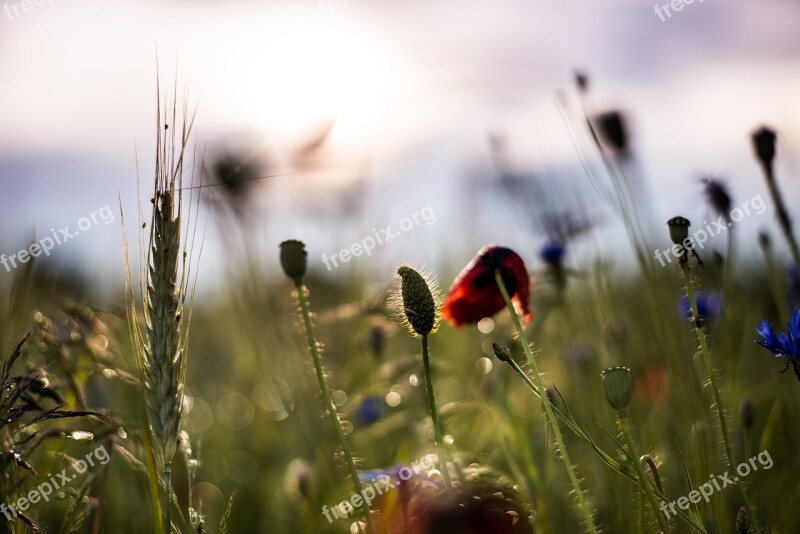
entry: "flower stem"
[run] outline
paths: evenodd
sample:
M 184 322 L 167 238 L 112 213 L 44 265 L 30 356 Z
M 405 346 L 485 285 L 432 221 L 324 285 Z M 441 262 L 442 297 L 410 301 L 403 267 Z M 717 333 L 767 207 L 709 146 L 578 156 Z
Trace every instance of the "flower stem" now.
M 658 523 L 663 533 L 668 533 L 669 529 L 665 518 L 659 511 L 656 499 L 651 490 L 649 481 L 640 463 L 637 458 L 637 454 L 633 442 L 625 411 L 621 409 L 617 415 L 618 424 L 630 453 L 635 468 L 639 479 L 640 491 L 643 491 L 649 502 Z
M 513 305 L 499 270 L 495 270 L 495 279 L 514 323 L 516 331 L 530 366 L 537 389 L 541 394 L 541 398 L 547 419 L 551 427 L 566 470 L 576 495 L 578 505 L 582 512 L 588 528 L 592 534 L 598 534 L 593 518 L 568 455 L 561 432 L 550 403 L 544 394 L 545 388 L 544 384 L 524 333 L 520 319 Z
M 792 258 L 796 268 L 800 269 L 800 251 L 791 225 L 791 221 L 781 193 L 776 182 L 774 171 L 771 165 L 764 168 L 765 177 L 769 191 L 776 208 L 779 225 L 783 233 L 789 247 Z
M 728 428 L 720 393 L 715 378 L 705 333 L 702 328 L 690 278 L 688 263 L 682 262 L 681 267 L 684 282 L 692 313 L 694 326 L 704 360 L 706 371 L 714 398 L 724 445 L 728 467 L 733 471 L 736 467 L 734 461 L 728 433 Z M 756 532 L 758 532 L 758 523 L 753 508 L 750 503 L 742 481 L 737 478 L 736 483 L 739 490 L 744 504 Z
M 169 534 L 172 532 L 171 513 L 172 495 L 171 480 L 171 462 L 167 462 L 165 466 L 164 472 L 165 496 L 164 494 L 165 508 L 165 520 L 166 530 Z
M 428 342 L 428 335 L 422 335 L 422 352 L 424 372 L 424 377 L 431 415 L 434 427 L 435 441 L 444 479 L 448 492 L 452 493 L 452 487 L 447 466 L 447 462 L 444 450 L 441 426 L 437 411 L 430 369 Z
M 362 487 L 350 447 L 340 421 L 329 389 L 327 385 L 314 332 L 305 291 L 305 287 L 301 282 L 296 284 L 296 292 L 304 322 L 307 340 L 314 365 L 320 389 L 322 393 L 325 405 L 336 431 L 350 474 L 356 495 L 362 495 Z M 375 532 L 372 522 L 368 505 L 365 504 L 362 509 L 366 522 L 368 532 Z

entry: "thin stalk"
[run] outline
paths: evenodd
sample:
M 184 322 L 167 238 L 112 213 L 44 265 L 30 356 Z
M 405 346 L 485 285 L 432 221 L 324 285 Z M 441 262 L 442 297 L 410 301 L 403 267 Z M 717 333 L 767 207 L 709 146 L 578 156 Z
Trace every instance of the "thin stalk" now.
M 769 191 L 776 208 L 779 224 L 789 247 L 794 263 L 796 268 L 800 268 L 800 253 L 797 242 L 795 238 L 788 212 L 776 182 L 774 172 L 771 165 L 768 167 L 763 167 L 764 172 Z
M 429 409 L 433 420 L 435 439 L 440 464 L 442 468 L 442 472 L 448 492 L 452 494 L 452 487 L 447 466 L 446 458 L 443 445 L 443 440 L 440 422 L 437 411 L 431 375 L 429 360 L 428 339 L 428 334 L 422 335 L 422 352 L 424 372 L 424 377 L 429 404 Z
M 165 524 L 168 532 L 172 533 L 171 514 L 171 497 L 172 493 L 171 488 L 171 462 L 166 462 L 164 473 L 165 487 L 165 493 L 164 497 L 165 505 Z
M 314 365 L 319 386 L 322 393 L 326 408 L 336 431 L 351 476 L 354 489 L 356 495 L 362 495 L 362 487 L 350 447 L 337 414 L 331 393 L 327 385 L 314 332 L 305 291 L 305 287 L 300 281 L 295 287 L 297 296 L 304 322 L 307 340 Z M 368 532 L 375 532 L 372 522 L 368 505 L 364 505 L 362 509 L 364 513 Z
M 663 533 L 668 533 L 669 529 L 665 518 L 660 512 L 646 475 L 639 461 L 637 461 L 637 453 L 633 443 L 630 430 L 627 419 L 627 416 L 624 410 L 620 410 L 617 415 L 618 424 L 630 453 L 633 459 L 633 463 L 639 478 L 640 491 L 643 491 L 649 502 L 658 523 Z
M 728 428 L 720 393 L 713 370 L 708 346 L 705 333 L 700 325 L 699 315 L 689 274 L 688 262 L 682 262 L 681 267 L 684 283 L 692 312 L 695 332 L 700 344 L 701 351 L 704 359 L 705 367 L 713 394 L 723 440 L 728 467 L 732 470 L 736 469 L 728 434 Z M 742 481 L 737 478 L 736 484 L 756 532 L 758 532 L 758 522 L 752 506 L 746 492 Z
M 544 384 L 524 333 L 520 319 L 515 310 L 499 270 L 495 270 L 495 279 L 511 316 L 533 374 L 537 389 L 541 392 L 541 398 L 547 419 L 550 424 L 566 470 L 576 495 L 579 507 L 589 530 L 593 534 L 598 534 L 592 516 L 569 457 L 558 423 L 555 418 L 551 404 L 544 393 L 545 389 Z

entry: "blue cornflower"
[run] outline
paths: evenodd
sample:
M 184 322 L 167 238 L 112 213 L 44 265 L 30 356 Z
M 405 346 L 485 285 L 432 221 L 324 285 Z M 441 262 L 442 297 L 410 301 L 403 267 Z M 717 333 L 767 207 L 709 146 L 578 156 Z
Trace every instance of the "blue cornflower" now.
M 563 243 L 555 241 L 551 241 L 544 244 L 540 250 L 539 255 L 544 262 L 553 267 L 560 267 L 565 252 L 565 248 Z
M 788 332 L 781 332 L 777 335 L 768 320 L 764 319 L 757 329 L 757 333 L 763 338 L 755 341 L 765 348 L 778 357 L 787 359 L 787 364 L 782 372 L 785 372 L 790 363 L 799 381 L 800 379 L 800 357 L 797 352 L 800 352 L 800 309 L 796 308 L 793 313 L 791 319 L 787 324 Z
M 383 400 L 380 396 L 372 395 L 365 398 L 361 403 L 357 409 L 356 415 L 356 419 L 362 426 L 368 426 L 378 421 L 383 416 Z
M 695 300 L 701 325 L 705 325 L 714 321 L 720 314 L 722 310 L 722 300 L 717 292 L 705 292 L 699 291 L 695 293 Z M 692 320 L 692 312 L 688 296 L 684 295 L 679 300 L 678 304 L 680 313 L 688 320 Z

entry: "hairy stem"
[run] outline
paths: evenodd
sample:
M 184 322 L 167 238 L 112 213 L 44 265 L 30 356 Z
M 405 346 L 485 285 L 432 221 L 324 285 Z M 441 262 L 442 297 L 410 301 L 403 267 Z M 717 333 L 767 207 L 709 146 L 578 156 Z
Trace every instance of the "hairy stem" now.
M 701 326 L 699 315 L 691 282 L 687 262 L 682 262 L 681 267 L 684 283 L 691 308 L 695 332 L 699 342 L 704 361 L 707 374 L 713 395 L 723 440 L 728 467 L 734 471 L 737 465 L 734 461 L 728 433 L 728 428 L 721 397 L 714 373 L 705 333 Z M 748 498 L 743 482 L 737 478 L 736 484 L 756 532 L 758 532 L 758 523 L 752 506 Z
M 669 532 L 667 523 L 665 518 L 660 512 L 654 495 L 651 490 L 650 484 L 644 471 L 640 463 L 637 459 L 637 453 L 633 443 L 626 413 L 622 410 L 618 412 L 618 424 L 630 453 L 639 479 L 640 489 L 648 500 L 655 516 L 662 531 L 665 534 Z
M 424 377 L 431 415 L 434 427 L 435 441 L 445 483 L 449 492 L 452 493 L 452 487 L 447 466 L 447 462 L 444 450 L 441 426 L 436 406 L 429 361 L 428 338 L 427 334 L 422 336 L 422 352 L 424 372 Z
M 314 333 L 307 299 L 305 293 L 305 286 L 301 283 L 297 283 L 295 288 L 303 319 L 309 348 L 313 361 L 319 386 L 324 400 L 325 405 L 335 429 L 348 467 L 356 495 L 362 495 L 362 487 L 350 447 L 337 414 L 333 399 L 327 384 L 321 362 L 318 345 Z M 375 532 L 368 507 L 365 503 L 362 509 L 366 521 L 368 532 Z
M 542 393 L 541 398 L 548 422 L 552 429 L 564 465 L 574 490 L 578 505 L 583 514 L 587 527 L 592 534 L 598 534 L 593 518 L 568 455 L 558 423 L 555 418 L 551 404 L 544 393 L 545 389 L 544 384 L 524 333 L 520 319 L 513 305 L 499 270 L 495 270 L 495 279 L 513 320 L 516 331 L 530 366 L 537 389 Z

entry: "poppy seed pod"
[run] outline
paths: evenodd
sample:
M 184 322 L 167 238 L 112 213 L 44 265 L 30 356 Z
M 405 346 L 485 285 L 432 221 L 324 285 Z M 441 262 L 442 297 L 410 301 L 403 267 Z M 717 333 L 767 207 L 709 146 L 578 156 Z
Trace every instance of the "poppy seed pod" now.
M 510 350 L 505 346 L 494 342 L 492 345 L 495 356 L 501 361 L 508 362 L 512 361 Z
M 306 272 L 307 268 L 307 254 L 304 243 L 298 240 L 288 240 L 280 243 L 280 263 L 286 275 L 298 284 L 302 283 L 302 279 Z
M 753 133 L 752 136 L 753 145 L 757 156 L 759 160 L 765 168 L 770 168 L 772 164 L 775 154 L 775 149 L 776 135 L 775 131 L 767 127 L 762 127 Z
M 629 404 L 633 393 L 633 380 L 629 368 L 616 366 L 608 368 L 601 373 L 604 392 L 608 402 L 615 410 L 620 411 L 625 410 Z
M 435 330 L 438 324 L 438 306 L 433 294 L 437 289 L 435 283 L 430 282 L 417 271 L 408 266 L 402 266 L 397 269 L 397 273 L 400 279 L 400 285 L 399 298 L 395 299 L 401 309 L 411 331 L 421 336 L 427 335 Z
M 668 220 L 667 224 L 669 231 L 670 238 L 675 245 L 682 245 L 688 237 L 688 230 L 691 224 L 689 220 L 679 215 Z

